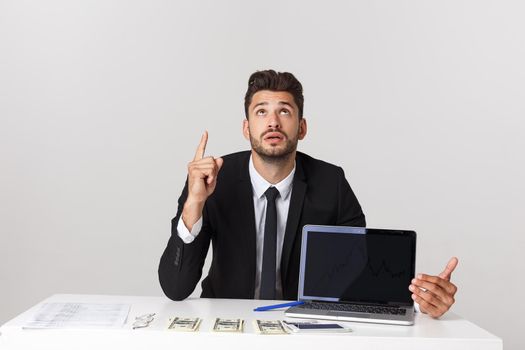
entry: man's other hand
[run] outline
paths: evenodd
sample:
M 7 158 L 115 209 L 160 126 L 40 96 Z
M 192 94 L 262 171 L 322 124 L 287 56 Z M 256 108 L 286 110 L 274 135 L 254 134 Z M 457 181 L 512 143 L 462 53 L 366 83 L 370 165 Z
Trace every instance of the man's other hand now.
M 453 272 L 458 264 L 458 259 L 454 257 L 449 260 L 449 261 L 446 267 L 438 276 L 434 276 L 423 274 L 418 274 L 416 278 L 413 279 L 409 289 L 412 293 L 412 299 L 419 304 L 421 311 L 430 315 L 435 318 L 438 318 L 448 311 L 455 301 L 454 297 L 457 291 L 457 287 L 452 283 L 450 281 L 452 272 Z

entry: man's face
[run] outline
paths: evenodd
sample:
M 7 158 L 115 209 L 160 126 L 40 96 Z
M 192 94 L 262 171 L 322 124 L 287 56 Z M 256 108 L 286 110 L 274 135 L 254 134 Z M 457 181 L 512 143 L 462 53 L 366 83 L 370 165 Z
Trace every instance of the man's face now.
M 299 119 L 299 115 L 298 108 L 291 94 L 287 92 L 277 91 L 261 90 L 254 94 L 248 109 L 248 120 L 245 120 L 243 126 L 243 133 L 246 139 L 250 141 L 253 150 L 265 160 L 270 161 L 285 159 L 296 150 L 298 141 L 305 137 L 307 129 L 304 118 Z

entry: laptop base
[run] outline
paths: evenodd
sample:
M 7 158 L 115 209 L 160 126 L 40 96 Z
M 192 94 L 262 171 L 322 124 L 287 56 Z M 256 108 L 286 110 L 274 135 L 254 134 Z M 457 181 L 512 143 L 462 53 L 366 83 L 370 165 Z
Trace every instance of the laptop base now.
M 414 324 L 414 312 L 413 308 L 407 309 L 407 313 L 403 316 L 395 315 L 387 315 L 363 313 L 348 312 L 332 311 L 327 314 L 326 312 L 315 312 L 318 310 L 309 310 L 299 307 L 291 307 L 285 311 L 285 316 L 297 318 L 309 318 L 326 320 L 347 321 L 353 322 L 374 323 L 410 326 Z

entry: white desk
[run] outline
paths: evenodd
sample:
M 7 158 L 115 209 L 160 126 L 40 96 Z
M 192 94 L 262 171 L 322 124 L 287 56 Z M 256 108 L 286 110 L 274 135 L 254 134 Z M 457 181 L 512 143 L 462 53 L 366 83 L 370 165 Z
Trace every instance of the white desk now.
M 440 320 L 435 320 L 423 314 L 417 314 L 415 326 L 396 326 L 359 323 L 349 323 L 354 332 L 346 334 L 326 334 L 260 335 L 254 332 L 252 321 L 256 319 L 285 319 L 283 311 L 253 312 L 255 307 L 274 303 L 257 300 L 214 299 L 193 299 L 177 302 L 161 297 L 74 295 L 59 294 L 48 298 L 42 302 L 126 303 L 133 304 L 125 327 L 116 330 L 102 329 L 83 329 L 28 330 L 21 328 L 41 306 L 38 304 L 0 327 L 0 349 L 121 349 L 184 349 L 254 349 L 274 350 L 279 348 L 304 349 L 369 349 L 419 349 L 444 349 L 448 350 L 463 349 L 489 350 L 502 349 L 502 340 L 468 321 L 452 313 L 448 314 Z M 167 319 L 174 316 L 201 317 L 203 321 L 198 332 L 192 333 L 167 331 Z M 228 318 L 242 318 L 246 321 L 244 333 L 234 334 L 212 333 L 213 320 L 217 317 Z M 131 325 L 137 315 L 154 312 L 157 314 L 154 321 L 148 328 L 133 330 Z

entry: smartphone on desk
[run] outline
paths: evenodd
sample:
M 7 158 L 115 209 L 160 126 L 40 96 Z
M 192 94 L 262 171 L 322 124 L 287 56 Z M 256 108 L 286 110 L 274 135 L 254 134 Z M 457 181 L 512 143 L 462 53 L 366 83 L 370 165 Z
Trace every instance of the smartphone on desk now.
M 345 326 L 337 323 L 330 323 L 296 322 L 284 321 L 284 323 L 288 328 L 291 331 L 295 333 L 308 332 L 352 332 L 351 328 Z

